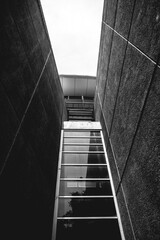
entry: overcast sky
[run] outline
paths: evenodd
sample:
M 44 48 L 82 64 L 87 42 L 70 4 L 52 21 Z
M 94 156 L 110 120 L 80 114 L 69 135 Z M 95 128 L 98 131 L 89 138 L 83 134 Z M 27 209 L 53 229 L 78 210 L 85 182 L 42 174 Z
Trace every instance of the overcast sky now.
M 103 0 L 41 0 L 41 2 L 46 22 L 55 58 L 59 74 L 68 74 L 87 75 L 96 76 L 100 37 L 102 16 Z

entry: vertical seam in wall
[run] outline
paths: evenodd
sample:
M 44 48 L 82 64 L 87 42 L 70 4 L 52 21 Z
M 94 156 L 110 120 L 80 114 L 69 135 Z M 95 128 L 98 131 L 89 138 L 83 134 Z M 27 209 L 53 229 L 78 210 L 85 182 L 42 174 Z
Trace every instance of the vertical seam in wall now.
M 49 58 L 51 53 L 51 50 L 48 55 L 45 63 L 38 79 L 35 87 L 30 99 L 25 111 L 21 120 L 18 128 L 12 143 L 7 155 L 1 170 L 0 172 L 0 176 L 1 176 L 3 172 L 9 157 L 11 152 L 16 140 L 19 133 L 24 120 L 28 110 L 31 104 L 33 98 L 37 89 L 43 73 Z
M 129 219 L 133 235 L 134 239 L 135 240 L 136 240 L 136 239 L 133 226 L 129 210 L 125 195 L 122 183 L 121 182 L 122 193 L 125 201 L 125 205 L 127 210 L 127 212 Z M 119 179 L 121 179 L 117 164 L 115 155 L 113 150 L 112 141 L 111 143 L 110 139 L 108 134 L 108 140 L 109 140 L 111 148 L 111 149 L 113 156 L 115 164 L 116 167 L 119 180 L 120 182 L 121 180 Z M 107 133 L 107 135 L 109 132 L 107 126 L 107 124 L 105 120 L 103 111 L 102 110 L 102 104 L 100 99 L 99 94 L 97 94 L 98 96 L 99 101 L 101 109 L 101 110 L 103 117 L 103 118 L 105 122 Z M 117 197 L 118 194 L 118 191 L 115 191 Z M 119 185 L 118 186 L 119 188 Z
M 103 28 L 103 22 L 104 16 L 105 4 L 105 0 L 103 0 L 103 9 L 101 21 L 101 30 L 100 37 L 99 48 L 98 59 L 97 70 L 97 74 L 96 74 L 98 77 L 98 71 L 100 62 L 101 54 L 101 50 L 100 52 L 101 46 L 103 46 L 102 40 L 103 30 L 102 32 Z M 96 82 L 96 89 L 99 84 L 99 80 L 97 77 Z
M 140 114 L 138 121 L 136 125 L 136 127 L 133 137 L 131 145 L 126 159 L 125 165 L 123 169 L 123 171 L 121 175 L 121 179 L 119 183 L 119 185 L 117 189 L 117 193 L 119 189 L 122 182 L 125 171 L 129 160 L 129 158 L 131 154 L 135 139 L 137 135 L 138 130 L 140 125 L 141 120 L 143 115 L 144 109 L 146 105 L 147 100 L 149 95 L 152 84 L 155 74 L 157 67 L 156 65 L 153 71 L 152 77 L 149 84 L 147 91 L 147 93 L 145 97 L 144 101 Z M 158 58 L 159 60 L 159 57 Z
M 97 68 L 97 72 L 96 77 L 97 75 L 96 83 L 96 87 L 99 86 L 98 70 L 99 68 L 101 57 L 103 52 L 103 48 L 101 52 L 101 48 L 103 47 L 103 36 L 102 38 L 103 34 L 103 27 L 105 27 L 104 23 L 103 25 L 103 20 L 102 18 L 101 24 L 101 28 L 100 39 L 99 48 L 98 59 Z
M 111 149 L 114 159 L 115 164 L 117 169 L 117 172 L 119 180 L 119 184 L 117 188 L 116 194 L 117 196 L 118 192 L 120 184 L 121 184 L 122 190 L 124 198 L 127 211 L 133 236 L 135 240 L 137 240 L 136 239 L 132 222 L 128 207 L 126 200 L 125 194 L 123 188 L 122 183 L 121 183 L 122 179 L 119 172 L 117 164 L 116 159 L 113 148 L 112 143 L 110 137 L 113 124 L 113 123 L 115 112 L 116 107 L 118 98 L 118 94 L 120 89 L 120 85 L 122 80 L 122 74 L 125 60 L 127 48 L 128 46 L 128 40 L 126 46 L 125 50 L 124 57 L 121 70 L 119 83 L 116 96 L 116 100 L 115 101 L 113 113 L 111 123 L 110 131 L 108 130 L 106 121 L 105 120 L 103 112 L 103 106 L 100 100 L 99 94 L 98 92 L 98 96 L 100 104 L 101 110 L 105 123 L 108 134 L 108 138 L 110 143 Z M 133 17 L 135 6 L 135 4 L 136 0 L 134 2 L 134 4 L 132 14 L 130 25 L 130 26 L 128 34 L 128 39 L 130 34 L 132 23 Z M 116 8 L 118 8 L 118 2 L 117 0 L 117 4 Z M 115 15 L 115 23 L 116 21 L 116 13 Z M 108 73 L 109 69 L 107 71 L 107 75 L 108 77 Z M 105 87 L 104 94 L 106 89 L 106 84 Z M 104 102 L 104 95 L 103 97 L 103 104 Z M 112 36 L 112 41 L 113 39 L 114 34 Z M 109 58 L 109 62 L 110 64 L 110 57 Z M 111 49 L 110 51 L 110 55 L 111 55 Z M 114 22 L 114 26 L 115 28 L 115 24 Z M 111 47 L 112 49 L 112 45 L 111 43 Z M 109 68 L 109 64 L 108 64 L 108 68 Z M 106 22 L 105 24 L 107 25 Z M 107 85 L 107 80 L 106 83 Z M 114 32 L 114 28 L 113 31 Z
M 39 40 L 35 26 L 33 20 L 30 10 L 28 3 L 28 0 L 26 3 L 28 8 L 28 12 L 31 20 L 31 24 L 33 27 L 34 31 L 36 35 L 37 40 L 40 47 L 41 52 L 43 61 L 45 62 L 45 60 L 43 54 L 41 45 Z M 46 111 L 46 109 L 45 109 L 43 101 L 41 101 L 41 103 L 46 114 L 47 114 Z
M 114 113 L 112 116 L 112 121 L 110 130 L 110 134 L 111 136 L 111 133 L 113 122 L 115 115 L 115 111 L 117 103 L 118 95 L 120 89 L 120 85 L 121 81 L 125 58 L 128 45 L 130 45 L 138 51 L 148 59 L 154 64 L 155 64 L 155 67 L 153 72 L 152 77 L 150 81 L 145 99 L 140 114 L 137 124 L 135 132 L 133 138 L 132 142 L 127 158 L 123 171 L 122 176 L 121 174 L 120 181 L 116 192 L 116 196 L 118 194 L 120 186 L 121 186 L 122 191 L 124 198 L 127 211 L 129 218 L 130 224 L 133 234 L 134 239 L 136 239 L 136 238 L 133 226 L 132 221 L 127 203 L 126 197 L 125 194 L 122 183 L 122 181 L 126 168 L 132 149 L 139 127 L 144 111 L 148 97 L 152 84 L 154 77 L 156 69 L 160 67 L 158 63 L 158 59 L 157 62 L 156 62 L 137 47 L 128 40 L 129 38 L 130 33 L 132 25 L 133 17 L 134 12 L 135 8 L 136 1 L 134 1 L 133 9 L 132 14 L 129 32 L 128 33 L 128 39 L 125 38 L 121 35 L 114 29 L 104 22 L 105 26 L 106 25 L 127 42 L 124 56 L 123 63 L 121 71 L 120 80 L 117 92 L 116 99 L 114 107 Z M 102 104 L 98 93 L 99 103 L 100 101 L 101 112 L 102 112 L 106 127 L 106 128 L 108 132 L 107 126 L 102 109 Z M 109 140 L 111 145 L 112 152 L 113 154 L 114 160 L 116 163 L 116 157 L 115 157 L 112 144 L 110 140 L 110 136 L 109 136 Z M 116 165 L 116 166 L 118 170 L 117 163 Z M 118 173 L 119 175 L 119 171 L 117 171 Z
M 108 77 L 109 70 L 110 60 L 112 50 L 113 40 L 114 35 L 114 31 L 112 31 L 111 39 L 111 43 L 108 60 L 107 69 L 106 78 L 104 79 L 106 79 L 104 88 L 104 92 L 102 100 L 102 105 L 103 107 L 105 97 L 106 85 L 107 85 Z M 115 27 L 116 19 L 117 12 L 118 6 L 118 4 L 119 0 L 117 0 L 116 4 L 115 15 L 113 26 L 113 29 Z M 103 20 L 102 24 L 105 23 Z
M 131 227 L 134 239 L 136 240 L 136 238 L 133 226 L 132 221 L 129 210 L 127 202 L 125 195 L 125 194 L 122 184 L 121 185 L 122 192 L 124 199 L 125 203 L 128 215 Z
M 51 51 L 53 55 L 53 53 L 52 48 L 49 36 L 47 29 L 47 28 L 43 14 L 42 8 L 41 6 L 41 2 L 40 4 L 39 0 L 37 0 L 37 3 L 39 8 L 40 16 L 41 16 L 44 29 L 49 42 L 50 49 L 49 52 Z M 27 1 L 26 3 L 28 8 L 28 12 L 30 16 L 30 18 L 32 23 L 31 23 L 33 27 L 37 37 L 37 40 L 39 44 L 41 51 L 42 57 L 43 59 L 45 64 L 45 60 L 47 59 L 44 59 L 42 48 L 39 40 L 35 26 L 33 22 L 33 20 L 30 10 L 28 3 Z M 60 117 L 61 117 L 62 120 L 63 116 L 63 110 L 62 113 L 60 113 L 59 108 L 57 108 L 56 104 L 55 106 L 58 112 Z M 48 81 L 50 88 L 52 90 L 51 86 L 50 81 Z M 42 104 L 45 110 L 45 108 L 42 100 Z M 59 76 L 57 71 L 56 71 L 58 78 Z M 52 96 L 53 96 L 53 92 L 51 90 Z M 55 59 L 54 62 L 55 64 Z M 57 70 L 57 68 L 55 69 Z M 18 31 L 19 33 L 19 30 Z M 48 77 L 48 74 L 47 75 Z
M 52 53 L 54 61 L 54 63 L 56 66 L 56 62 L 55 61 L 53 52 L 51 43 L 49 35 L 47 28 L 47 27 L 44 17 L 42 8 L 41 4 L 39 0 L 37 0 L 37 5 L 38 3 L 39 10 L 43 25 L 44 29 L 45 32 L 49 43 L 50 49 L 50 50 Z M 43 54 L 41 45 L 38 38 L 37 33 L 35 26 L 33 22 L 33 20 L 32 16 L 30 12 L 29 6 L 28 6 L 28 10 L 30 15 L 30 17 L 32 20 L 32 24 L 35 30 L 35 31 L 37 38 L 38 41 L 40 46 L 42 55 L 45 62 L 45 60 Z M 61 113 L 60 110 L 56 105 L 56 107 L 58 112 L 60 117 L 61 117 L 62 120 L 63 118 L 63 114 L 64 108 Z M 56 73 L 59 79 L 59 73 L 58 75 L 57 67 L 54 69 L 56 69 Z M 47 82 L 49 83 L 51 90 L 52 90 L 51 86 L 50 81 Z M 60 85 L 61 87 L 60 78 L 59 80 Z M 53 93 L 52 91 L 52 95 L 53 97 Z M 63 95 L 63 90 L 62 93 Z M 28 1 L 27 4 L 28 5 Z
M 33 22 L 33 20 L 30 10 L 28 3 L 27 1 L 26 3 L 28 7 L 28 10 L 30 17 L 32 23 L 31 23 L 33 27 L 37 37 L 37 40 L 39 44 L 41 51 L 42 56 L 44 61 L 45 61 L 42 50 L 41 46 L 37 33 L 35 26 Z
M 120 74 L 120 78 L 117 90 L 115 102 L 112 116 L 111 124 L 109 133 L 109 137 L 111 136 L 112 126 L 113 128 L 113 123 L 115 115 L 116 108 L 117 104 L 118 98 L 119 93 L 122 79 L 122 75 L 125 61 L 126 57 L 126 54 L 128 46 L 128 40 L 127 41 L 125 51 L 123 60 Z M 133 17 L 135 8 L 136 0 L 134 2 L 132 13 L 132 14 L 130 22 L 130 25 L 128 33 L 128 39 L 129 39 L 130 34 L 131 30 Z M 115 29 L 112 30 L 115 32 Z
M 36 35 L 37 40 L 39 44 L 42 56 L 43 61 L 45 62 L 46 59 L 44 57 L 41 45 L 37 34 L 37 31 L 34 24 L 32 16 L 30 10 L 28 3 L 28 0 L 26 3 L 28 8 L 28 12 L 30 16 L 32 26 L 33 26 L 34 31 Z M 45 112 L 46 112 L 46 109 L 45 109 L 43 101 L 41 101 L 41 103 L 43 107 Z M 50 87 L 50 83 L 48 80 L 49 85 Z M 48 77 L 48 72 L 47 74 L 47 79 Z M 58 111 L 59 113 L 59 108 Z
M 110 28 L 116 33 L 120 36 L 129 44 L 133 47 L 140 53 L 153 63 L 155 66 L 155 70 L 154 68 L 153 75 L 154 75 L 156 67 L 160 69 L 160 65 L 158 65 L 158 62 L 160 58 L 158 55 L 157 62 L 156 62 L 151 58 L 148 56 L 137 47 L 134 45 L 121 35 L 115 30 L 105 23 L 109 28 Z M 128 155 L 127 158 L 128 160 L 128 158 L 130 154 L 131 149 L 133 144 L 131 144 L 131 147 Z M 125 171 L 125 165 L 126 167 L 127 161 L 126 159 L 126 164 L 125 164 L 124 169 Z M 146 92 L 148 92 L 150 88 L 150 83 L 148 89 L 148 91 Z M 138 124 L 136 128 L 136 130 L 139 124 L 137 123 Z M 122 173 L 122 177 L 124 174 L 125 173 Z M 111 128 L 110 130 L 110 135 L 111 133 Z M 152 79 L 150 82 L 151 84 Z M 119 185 L 118 189 L 120 187 Z M 147 98 L 147 93 L 146 95 Z M 115 108 L 114 111 L 115 113 Z M 142 108 L 143 110 L 143 107 Z M 136 135 L 136 132 L 135 133 Z M 110 139 L 110 136 L 109 137 Z M 134 139 L 133 140 L 134 142 Z M 112 144 L 111 145 L 112 147 Z
M 55 63 L 56 68 L 55 68 L 57 76 L 59 77 L 58 68 L 57 68 L 55 59 L 53 51 L 52 46 L 50 39 L 50 37 L 48 31 L 47 26 L 44 15 L 42 6 L 40 0 L 37 0 L 37 3 L 39 7 L 40 13 L 44 27 L 46 33 L 50 46 L 51 52 L 52 50 L 52 54 L 54 61 L 54 65 Z M 59 81 L 60 83 L 60 78 Z M 61 87 L 61 82 L 60 85 Z
M 113 112 L 111 120 L 111 123 L 109 131 L 109 136 L 110 138 L 111 134 L 114 118 L 115 112 L 118 99 L 119 92 L 122 78 L 123 68 L 124 66 L 126 53 L 128 44 L 127 42 L 125 49 L 124 58 L 123 59 L 122 66 L 120 74 L 120 77 L 117 90 L 116 95 L 116 99 L 115 100 Z
M 116 167 L 119 180 L 120 182 L 120 175 L 117 164 L 115 155 L 113 149 L 112 143 L 109 136 L 109 132 L 107 124 L 105 120 L 105 118 L 102 108 L 102 104 L 100 99 L 99 92 L 98 95 L 97 93 L 100 105 L 101 110 L 105 124 L 107 132 L 109 143 L 110 141 L 110 144 L 113 155 L 114 160 Z
M 106 0 L 103 0 L 103 8 L 102 17 L 102 21 L 103 21 L 105 13 L 105 4 Z
M 50 39 L 50 37 L 48 31 L 47 26 L 44 15 L 42 6 L 40 1 L 38 0 L 37 1 L 40 11 L 40 12 L 42 19 L 42 23 L 43 21 L 45 31 L 48 38 L 48 39 L 50 46 L 50 47 L 54 61 L 56 73 L 58 77 L 60 85 L 61 90 L 62 92 L 62 96 L 63 94 L 63 90 L 61 84 L 59 75 L 58 70 L 56 63 L 56 62 L 53 51 L 52 46 Z M 63 103 L 63 110 L 61 114 L 61 117 L 63 123 L 63 114 L 66 109 L 65 100 Z
M 53 54 L 52 47 L 49 35 L 47 28 L 46 22 L 44 16 L 42 6 L 39 0 L 36 0 L 40 11 L 40 13 L 44 27 L 46 33 L 50 46 L 52 52 Z

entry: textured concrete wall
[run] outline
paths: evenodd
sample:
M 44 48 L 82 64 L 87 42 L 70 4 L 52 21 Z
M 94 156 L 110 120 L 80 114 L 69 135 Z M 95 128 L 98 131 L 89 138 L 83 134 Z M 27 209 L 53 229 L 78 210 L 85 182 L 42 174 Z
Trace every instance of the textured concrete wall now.
M 96 120 L 100 120 L 102 124 L 115 187 L 120 209 L 126 239 L 147 240 L 156 240 L 160 239 L 160 210 L 159 206 L 160 198 L 160 97 L 160 64 L 159 60 L 160 46 L 160 4 L 159 0 L 148 0 L 144 1 L 132 0 L 127 1 L 123 0 L 104 0 L 104 6 L 100 47 L 97 74 L 97 89 L 95 99 Z
M 63 95 L 55 62 L 51 47 L 40 4 L 38 0 L 4 0 L 0 8 L 0 109 L 0 218 L 1 222 L 0 239 L 6 240 L 11 239 L 31 240 L 40 239 L 47 240 L 51 239 L 53 206 L 57 166 L 59 147 L 60 133 L 64 109 Z

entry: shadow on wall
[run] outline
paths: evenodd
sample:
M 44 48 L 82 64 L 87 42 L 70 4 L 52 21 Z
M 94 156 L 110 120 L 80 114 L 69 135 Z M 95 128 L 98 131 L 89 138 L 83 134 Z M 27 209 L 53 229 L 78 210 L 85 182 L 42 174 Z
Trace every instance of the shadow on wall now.
M 0 42 L 1 50 L 0 91 L 0 107 L 1 111 L 0 130 L 1 134 L 0 141 L 1 146 L 0 157 L 0 186 L 1 202 L 0 206 L 1 232 L 1 239 L 6 240 L 11 238 L 20 239 L 50 239 L 52 230 L 52 222 L 57 165 L 59 149 L 60 134 L 62 121 L 65 116 L 63 94 L 56 66 L 39 0 L 33 1 L 6 0 L 0 10 L 1 26 Z

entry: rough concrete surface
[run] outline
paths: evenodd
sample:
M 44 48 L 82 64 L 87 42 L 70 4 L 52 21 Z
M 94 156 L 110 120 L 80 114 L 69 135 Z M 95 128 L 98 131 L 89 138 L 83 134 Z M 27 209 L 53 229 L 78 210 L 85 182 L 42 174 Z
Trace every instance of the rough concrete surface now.
M 104 23 L 102 28 L 104 32 L 102 36 L 102 41 L 101 48 L 102 48 L 99 60 L 99 67 L 97 73 L 98 83 L 99 95 L 102 103 L 103 103 L 104 91 L 106 82 L 106 78 L 108 67 L 110 56 L 111 46 L 113 34 L 112 30 L 108 28 Z
M 126 205 L 124 193 L 122 189 L 122 187 L 120 187 L 118 192 L 117 195 L 118 205 L 120 213 L 122 224 L 124 232 L 125 238 L 126 240 L 130 239 L 128 240 L 135 240 L 134 233 L 132 227 L 132 223 L 130 221 L 130 217 L 128 211 L 128 205 Z
M 144 110 L 132 150 L 123 179 L 123 183 L 126 194 L 129 207 L 132 216 L 135 233 L 138 239 L 159 239 L 160 217 L 159 201 L 160 195 L 160 184 L 159 180 L 160 172 L 160 164 L 159 160 L 160 156 L 160 148 L 159 141 L 160 143 L 159 132 L 160 131 L 159 122 L 160 117 L 159 110 L 160 100 L 159 96 L 160 92 L 159 77 L 160 71 L 158 68 L 154 77 Z
M 123 0 L 119 0 L 118 2 L 117 13 L 116 17 L 115 30 L 120 34 L 127 39 L 130 31 L 131 22 L 134 9 L 134 4 L 136 0 L 129 0 L 127 1 Z
M 136 1 L 133 18 L 130 37 L 129 36 L 129 40 L 147 55 L 153 59 L 155 61 L 157 61 L 160 50 L 160 33 L 159 35 L 160 29 L 160 4 L 159 0 L 149 0 L 145 1 Z
M 112 172 L 114 185 L 117 192 L 118 203 L 124 231 L 126 239 L 146 240 L 158 240 L 160 237 L 160 220 L 159 203 L 160 199 L 159 182 L 160 177 L 159 164 L 160 151 L 159 126 L 160 117 L 159 112 L 160 99 L 159 94 L 160 86 L 159 82 L 160 70 L 156 63 L 159 63 L 160 46 L 159 41 L 160 23 L 160 5 L 158 0 L 136 1 L 132 0 L 128 1 L 119 0 L 115 11 L 113 5 L 117 1 L 109 1 L 104 1 L 103 21 L 110 25 L 110 30 L 113 32 L 108 33 L 104 27 L 102 28 L 100 50 L 97 73 L 97 82 L 98 82 L 96 94 L 99 94 L 102 104 L 102 113 L 99 109 L 99 99 L 95 97 L 95 113 L 96 119 L 100 119 L 103 131 L 107 151 Z M 115 30 L 121 35 L 115 38 L 116 34 L 113 29 L 115 24 Z M 109 39 L 104 42 L 104 36 Z M 127 50 L 125 53 L 125 46 L 127 43 Z M 129 38 L 129 43 L 125 40 Z M 111 43 L 106 42 L 110 39 Z M 110 14 L 108 13 L 110 5 Z
M 0 161 L 0 192 L 1 196 L 0 213 L 1 228 L 0 239 L 7 240 L 12 238 L 19 240 L 51 239 L 53 214 L 55 187 L 56 183 L 60 136 L 63 117 L 65 116 L 63 94 L 56 65 L 50 43 L 39 1 L 33 1 L 6 0 L 0 10 L 0 50 L 1 54 L 0 87 L 0 108 L 1 113 L 0 130 L 1 134 L 0 141 L 1 146 Z
M 129 45 L 126 54 L 125 61 L 122 74 L 120 88 L 114 116 L 112 128 L 111 133 L 111 141 L 113 145 L 120 174 L 122 174 L 127 158 L 136 129 L 137 124 L 144 102 L 148 89 L 152 76 L 154 68 L 154 64 L 146 58 L 135 49 Z
M 121 77 L 122 66 L 124 61 L 125 52 L 127 44 L 126 41 L 121 38 L 120 37 L 120 36 L 115 33 L 113 39 L 112 47 L 111 52 L 110 60 L 108 68 L 108 72 L 106 84 L 105 95 L 103 105 L 104 113 L 107 124 L 110 133 L 111 124 L 112 124 L 113 113 L 115 105 L 116 99 Z
M 117 0 L 107 0 L 109 1 L 104 1 L 103 17 L 103 21 L 110 25 L 112 27 L 114 27 L 115 23 L 115 19 L 117 4 Z

